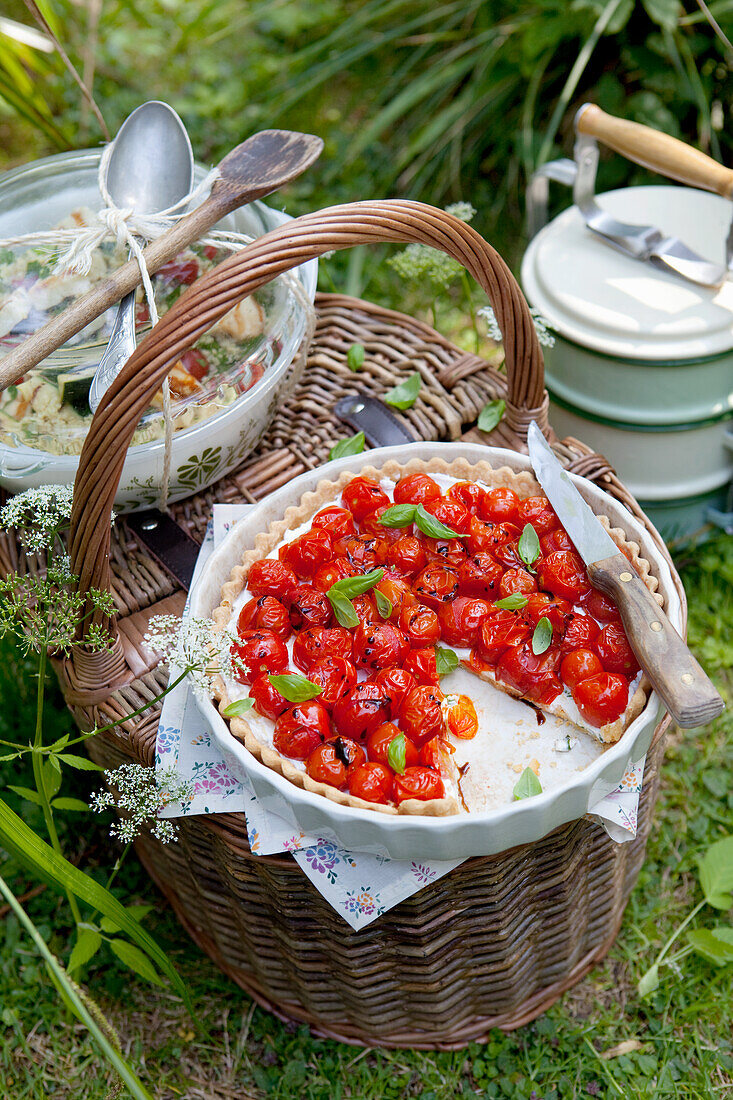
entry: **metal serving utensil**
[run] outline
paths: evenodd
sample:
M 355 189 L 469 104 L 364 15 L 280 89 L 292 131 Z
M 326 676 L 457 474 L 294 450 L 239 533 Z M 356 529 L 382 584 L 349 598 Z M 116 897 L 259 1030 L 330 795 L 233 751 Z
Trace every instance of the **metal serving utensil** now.
M 280 130 L 265 130 L 252 136 L 229 153 L 219 164 L 220 177 L 215 181 L 207 199 L 145 248 L 143 253 L 149 272 L 153 274 L 185 247 L 203 235 L 227 214 L 249 202 L 264 197 L 301 174 L 317 159 L 323 148 L 322 139 L 312 135 Z M 140 284 L 141 278 L 137 262 L 132 260 L 123 265 L 108 278 L 16 347 L 0 360 L 0 390 L 18 381 L 30 369 L 35 366 L 107 309 Z
M 110 197 L 118 208 L 131 208 L 136 214 L 154 214 L 173 207 L 190 192 L 194 173 L 193 151 L 183 122 L 169 105 L 160 101 L 149 101 L 132 112 L 122 125 L 115 138 L 107 166 L 105 183 Z M 98 365 L 90 386 L 89 403 L 92 413 L 96 410 L 104 393 L 135 349 L 135 290 L 127 293 L 119 304 L 112 332 L 106 349 Z
M 677 139 L 646 126 L 609 115 L 593 104 L 585 104 L 577 112 L 575 122 L 577 137 L 575 149 L 576 170 L 573 183 L 574 199 L 590 229 L 617 249 L 636 259 L 653 263 L 699 285 L 717 287 L 723 283 L 733 265 L 733 222 L 727 241 L 725 266 L 701 257 L 675 236 L 666 235 L 657 227 L 622 223 L 600 208 L 594 196 L 599 141 L 636 163 L 686 184 L 714 192 L 728 199 L 733 199 L 733 172 L 706 155 Z

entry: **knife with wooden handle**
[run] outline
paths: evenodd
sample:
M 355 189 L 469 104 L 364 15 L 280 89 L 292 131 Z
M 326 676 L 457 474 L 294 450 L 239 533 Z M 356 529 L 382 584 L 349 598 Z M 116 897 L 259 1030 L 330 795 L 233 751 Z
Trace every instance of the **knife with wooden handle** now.
M 692 727 L 704 725 L 722 712 L 726 704 L 639 576 L 605 530 L 555 457 L 537 425 L 532 421 L 528 435 L 529 454 L 537 478 L 586 566 L 591 582 L 616 602 L 630 645 L 656 691 L 679 726 Z
M 733 172 L 710 157 L 676 138 L 647 126 L 610 115 L 594 104 L 586 104 L 578 110 L 575 120 L 576 132 L 590 136 L 637 164 L 688 185 L 714 192 L 728 199 L 733 199 Z

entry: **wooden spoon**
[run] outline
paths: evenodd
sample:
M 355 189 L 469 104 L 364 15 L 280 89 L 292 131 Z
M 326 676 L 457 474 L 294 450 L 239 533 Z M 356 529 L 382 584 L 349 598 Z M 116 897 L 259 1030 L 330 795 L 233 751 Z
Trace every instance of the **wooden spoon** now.
M 205 235 L 222 217 L 245 204 L 267 195 L 303 173 L 319 156 L 323 147 L 322 139 L 312 135 L 280 130 L 266 130 L 252 136 L 229 153 L 219 164 L 220 178 L 215 181 L 207 199 L 146 247 L 143 254 L 151 276 L 188 245 Z M 87 294 L 78 299 L 57 317 L 48 322 L 0 360 L 0 391 L 19 381 L 27 371 L 38 364 L 111 306 L 142 282 L 137 261 L 133 260 L 126 263 Z

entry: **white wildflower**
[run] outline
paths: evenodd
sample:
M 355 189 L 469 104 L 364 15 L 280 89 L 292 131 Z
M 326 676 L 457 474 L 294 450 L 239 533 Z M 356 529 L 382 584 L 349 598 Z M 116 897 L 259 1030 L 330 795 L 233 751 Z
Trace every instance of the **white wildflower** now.
M 11 498 L 0 510 L 0 528 L 18 528 L 20 540 L 26 548 L 33 553 L 52 548 L 58 532 L 67 525 L 71 514 L 73 490 L 73 485 L 44 485 L 26 491 Z
M 530 312 L 537 334 L 538 340 L 541 346 L 553 347 L 555 343 L 555 338 L 547 320 L 538 309 L 531 307 Z M 488 336 L 497 343 L 502 343 L 503 339 L 493 308 L 485 305 L 476 312 L 485 319 L 487 323 Z
M 447 213 L 467 223 L 471 221 L 477 211 L 469 202 L 457 202 L 446 207 L 445 209 Z
M 167 615 L 152 617 L 144 640 L 149 647 L 159 652 L 174 670 L 188 673 L 194 690 L 199 695 L 210 696 L 210 683 L 212 676 L 221 671 L 225 675 L 234 676 L 241 663 L 231 651 L 233 643 L 237 640 L 232 634 L 219 632 L 214 623 L 209 620 L 190 616 L 179 617 Z
M 105 772 L 106 781 L 116 790 L 95 792 L 90 799 L 90 809 L 99 813 L 113 806 L 124 815 L 110 827 L 110 834 L 124 843 L 128 843 L 135 839 L 145 827 L 149 827 L 154 836 L 164 844 L 177 839 L 178 827 L 173 821 L 160 819 L 157 814 L 170 803 L 189 800 L 192 792 L 190 782 L 181 780 L 173 769 L 168 769 L 157 776 L 153 769 L 135 764 L 126 764 Z

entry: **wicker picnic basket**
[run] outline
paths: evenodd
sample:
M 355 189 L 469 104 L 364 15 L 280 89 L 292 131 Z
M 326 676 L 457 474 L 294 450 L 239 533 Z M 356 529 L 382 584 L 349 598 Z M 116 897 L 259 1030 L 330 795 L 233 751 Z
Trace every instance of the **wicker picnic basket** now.
M 666 719 L 658 727 L 647 759 L 636 840 L 618 846 L 588 817 L 564 825 L 538 841 L 491 857 L 473 858 L 358 932 L 351 931 L 318 893 L 289 854 L 261 858 L 251 854 L 242 813 L 180 819 L 180 843 L 163 846 L 148 836 L 137 841 L 138 854 L 191 936 L 232 979 L 275 1015 L 308 1023 L 316 1034 L 355 1044 L 447 1049 L 485 1038 L 492 1027 L 515 1028 L 535 1018 L 604 957 L 613 942 L 643 858 L 659 783 Z M 665 556 L 664 544 L 606 462 L 573 438 L 559 443 L 548 427 L 542 356 L 524 297 L 502 259 L 472 228 L 441 211 L 409 201 L 352 203 L 302 217 L 250 244 L 197 282 L 180 298 L 136 351 L 99 407 L 83 449 L 75 490 L 69 553 L 81 587 L 112 588 L 117 607 L 114 650 L 104 656 L 80 649 L 57 667 L 66 699 L 82 729 L 135 713 L 166 685 L 167 670 L 153 663 L 142 641 L 151 615 L 182 611 L 185 595 L 167 572 L 144 550 L 122 518 L 110 529 L 110 513 L 125 454 L 136 425 L 175 358 L 238 301 L 283 271 L 330 250 L 371 242 L 421 242 L 443 250 L 460 261 L 488 293 L 505 340 L 505 375 L 411 318 L 342 295 L 317 296 L 318 325 L 304 377 L 277 413 L 260 447 L 235 474 L 171 508 L 173 519 L 200 542 L 214 501 L 253 501 L 327 459 L 330 446 L 345 433 L 331 410 L 340 397 L 360 391 L 378 395 L 417 369 L 424 382 L 416 405 L 403 415 L 417 439 L 460 439 L 487 400 L 505 398 L 506 414 L 490 438 L 474 429 L 462 437 L 525 451 L 527 423 L 538 420 L 567 468 L 593 479 L 640 518 Z M 110 769 L 131 760 L 153 768 L 158 705 L 89 743 L 91 757 Z M 366 368 L 356 376 L 346 367 L 346 351 L 355 341 L 366 347 Z M 6 540 L 2 552 L 8 566 L 18 567 L 18 549 Z M 684 607 L 684 590 L 672 571 Z

